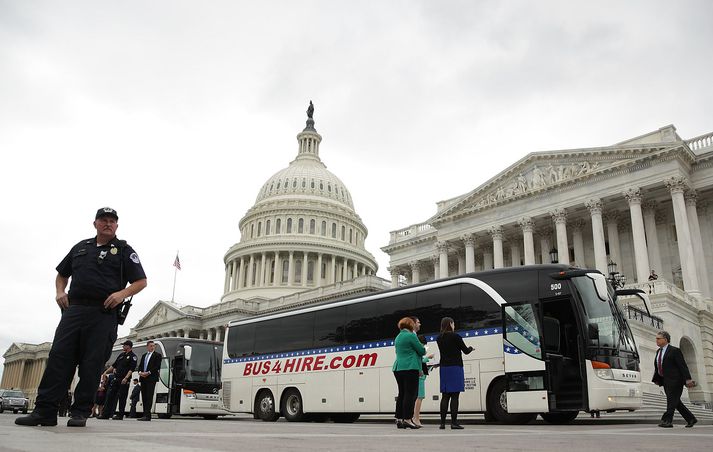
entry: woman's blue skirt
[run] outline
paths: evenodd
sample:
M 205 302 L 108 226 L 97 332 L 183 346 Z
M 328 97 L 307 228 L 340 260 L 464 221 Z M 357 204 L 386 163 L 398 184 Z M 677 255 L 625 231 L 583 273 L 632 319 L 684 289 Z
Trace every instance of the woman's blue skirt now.
M 461 366 L 440 366 L 440 392 L 445 393 L 464 392 L 464 368 Z

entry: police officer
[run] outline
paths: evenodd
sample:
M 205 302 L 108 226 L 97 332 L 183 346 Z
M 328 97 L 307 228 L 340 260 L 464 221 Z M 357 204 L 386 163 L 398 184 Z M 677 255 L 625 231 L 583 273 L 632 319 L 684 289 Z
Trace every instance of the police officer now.
M 56 330 L 46 367 L 39 386 L 34 410 L 31 414 L 14 419 L 16 424 L 30 426 L 52 426 L 57 424 L 58 405 L 70 384 L 78 365 L 79 369 L 79 381 L 76 387 L 67 426 L 84 427 L 90 412 L 94 395 L 104 364 L 108 359 L 117 336 L 117 307 L 127 298 L 136 294 L 146 287 L 146 277 L 137 254 L 126 242 L 117 238 L 118 214 L 113 208 L 105 207 L 97 211 L 93 225 L 96 230 L 96 236 L 77 243 L 57 266 L 56 289 L 56 301 L 62 311 L 61 319 Z M 64 292 L 69 284 L 69 293 Z
M 122 353 L 118 355 L 113 364 L 102 374 L 102 379 L 110 373 L 115 373 L 116 379 L 118 384 L 114 384 L 108 393 L 103 413 L 98 419 L 106 419 L 123 420 L 124 413 L 132 374 L 136 368 L 137 360 L 137 355 L 132 351 L 133 343 L 129 339 L 122 343 L 123 349 Z M 116 408 L 117 398 L 119 403 L 116 415 L 112 416 Z

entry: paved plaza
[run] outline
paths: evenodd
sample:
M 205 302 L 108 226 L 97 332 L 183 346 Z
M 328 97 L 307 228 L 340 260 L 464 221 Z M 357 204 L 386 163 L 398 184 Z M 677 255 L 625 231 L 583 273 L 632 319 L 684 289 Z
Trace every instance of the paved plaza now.
M 0 451 L 150 450 L 173 451 L 265 451 L 285 449 L 293 450 L 330 451 L 439 450 L 536 451 L 578 450 L 576 452 L 611 450 L 640 451 L 662 451 L 683 450 L 687 452 L 708 451 L 713 443 L 713 426 L 710 421 L 701 422 L 692 429 L 684 428 L 681 420 L 673 429 L 661 429 L 651 422 L 638 422 L 634 420 L 577 420 L 573 425 L 555 426 L 539 422 L 523 426 L 511 426 L 487 424 L 478 419 L 464 420 L 465 429 L 460 431 L 441 430 L 434 424 L 427 424 L 421 431 L 398 430 L 385 419 L 366 419 L 353 424 L 314 423 L 289 423 L 281 420 L 276 423 L 266 423 L 246 417 L 231 417 L 213 421 L 189 418 L 162 420 L 155 419 L 151 422 L 89 420 L 86 428 L 66 428 L 66 418 L 56 427 L 19 427 L 14 425 L 15 414 L 0 414 Z

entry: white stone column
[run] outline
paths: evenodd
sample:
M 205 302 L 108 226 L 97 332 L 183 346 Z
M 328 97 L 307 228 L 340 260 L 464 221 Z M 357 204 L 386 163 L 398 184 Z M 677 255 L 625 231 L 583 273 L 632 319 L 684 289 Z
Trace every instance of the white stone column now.
M 518 222 L 522 230 L 523 236 L 524 259 L 525 265 L 532 265 L 536 263 L 535 258 L 535 253 L 534 238 L 533 234 L 534 230 L 534 223 L 530 217 L 522 217 Z
M 571 221 L 574 253 L 574 262 L 578 267 L 582 268 L 586 268 L 588 267 L 585 260 L 585 254 L 583 236 L 583 229 L 585 226 L 585 221 L 579 219 L 572 222 Z
M 266 264 L 266 253 L 264 250 L 261 254 L 260 261 L 260 265 L 258 277 L 256 281 L 258 287 L 264 287 Z
M 294 280 L 294 273 L 295 269 L 294 260 L 294 251 L 289 251 L 288 272 L 288 281 L 287 283 L 289 287 L 293 286 Z
M 608 274 L 606 254 L 606 244 L 604 232 L 602 213 L 602 204 L 600 198 L 594 198 L 586 201 L 585 204 L 590 212 L 595 260 L 595 268 L 605 275 Z
M 439 279 L 440 277 L 440 257 L 437 255 L 431 258 L 434 270 L 434 279 Z
M 322 284 L 322 261 L 323 253 L 318 253 L 317 268 L 315 274 L 315 275 L 317 282 L 316 286 L 321 288 Z
M 566 209 L 563 208 L 559 208 L 549 212 L 555 224 L 558 256 L 558 263 L 569 265 L 569 249 L 566 224 Z
M 689 224 L 689 229 L 691 236 L 691 240 L 692 244 L 703 244 L 697 209 L 697 194 L 694 190 L 690 190 L 684 195 L 686 204 L 686 211 Z M 705 260 L 703 246 L 693 246 L 694 257 L 696 264 L 697 273 L 699 280 L 699 286 L 701 291 L 705 297 L 710 298 L 711 296 L 706 262 Z
M 341 281 L 346 281 L 348 278 L 348 260 L 345 256 L 343 259 L 342 268 L 342 277 Z
M 498 226 L 494 226 L 490 228 L 489 232 L 492 238 L 493 252 L 493 266 L 495 269 L 504 267 L 503 244 L 503 236 L 502 227 Z
M 678 244 L 678 249 L 680 257 L 682 274 L 685 291 L 693 295 L 697 296 L 701 295 L 700 286 L 697 273 L 695 266 L 696 265 L 686 207 L 684 196 L 684 191 L 688 188 L 686 179 L 679 176 L 664 180 L 671 193 Z
M 237 288 L 240 289 L 245 286 L 244 285 L 244 277 L 245 271 L 244 262 L 244 257 L 241 256 L 240 261 L 238 275 L 238 284 Z
M 225 274 L 224 289 L 224 293 L 226 293 L 232 290 L 231 283 L 231 276 L 232 270 L 234 263 L 235 262 L 231 261 L 226 264 Z
M 610 260 L 617 263 L 621 263 L 621 247 L 619 237 L 618 228 L 619 212 L 615 211 L 609 211 L 604 216 L 606 223 L 607 231 L 607 235 L 609 243 L 609 252 Z
M 493 247 L 492 243 L 488 243 L 483 246 L 483 270 L 488 270 L 494 268 L 494 264 Z
M 358 277 L 358 262 L 356 261 L 354 261 L 353 268 L 353 273 L 352 278 L 354 279 Z
M 391 276 L 391 287 L 394 288 L 398 287 L 399 273 L 398 268 L 394 267 L 390 268 L 389 269 Z
M 255 261 L 253 253 L 252 255 L 251 253 L 249 261 L 248 276 L 247 287 L 252 287 L 253 285 L 254 276 L 255 268 Z
M 240 269 L 239 263 L 236 258 L 231 261 L 232 266 L 231 275 L 231 283 L 230 281 L 231 290 L 235 290 L 238 289 L 238 276 Z
M 540 246 L 541 264 L 551 264 L 549 254 L 551 247 L 552 229 L 549 227 L 542 227 L 537 229 L 537 234 L 540 239 Z
M 521 257 L 520 248 L 521 236 L 512 234 L 514 235 L 508 235 L 508 239 L 510 246 L 511 267 L 516 267 L 521 265 Z
M 623 194 L 629 203 L 634 250 L 634 254 L 636 267 L 637 282 L 642 283 L 648 281 L 650 270 L 646 241 L 645 230 L 641 206 L 642 197 L 639 188 L 633 187 L 624 191 Z
M 475 236 L 472 234 L 466 234 L 461 237 L 464 243 L 465 249 L 465 272 L 470 273 L 475 271 Z
M 184 330 L 184 338 L 188 338 L 190 337 L 190 333 L 189 329 L 185 329 L 187 330 Z
M 657 205 L 656 201 L 649 201 L 642 204 L 643 214 L 647 244 L 649 255 L 649 262 L 652 270 L 654 270 L 658 273 L 662 272 L 663 268 L 660 250 L 660 244 L 658 239 L 658 235 L 656 221 L 656 211 Z
M 303 261 L 301 278 L 302 280 L 301 282 L 303 287 L 307 287 L 308 266 L 308 255 L 307 251 L 303 251 Z
M 439 260 L 439 278 L 445 278 L 449 276 L 448 271 L 448 246 L 447 242 L 440 241 L 436 243 L 436 247 L 438 252 Z
M 336 256 L 333 254 L 331 257 L 331 265 L 330 280 L 330 284 L 332 284 L 336 283 Z
M 413 284 L 416 284 L 420 282 L 420 265 L 418 261 L 414 261 L 409 263 L 410 269 L 411 269 L 412 281 Z
M 457 275 L 461 275 L 465 273 L 465 255 L 464 250 L 461 249 L 456 252 L 457 260 Z

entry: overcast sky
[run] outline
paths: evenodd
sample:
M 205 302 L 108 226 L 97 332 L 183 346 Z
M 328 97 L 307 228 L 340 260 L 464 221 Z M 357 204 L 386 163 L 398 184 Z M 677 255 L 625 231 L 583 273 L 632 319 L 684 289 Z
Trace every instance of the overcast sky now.
M 120 212 L 118 235 L 136 248 L 148 276 L 149 287 L 137 296 L 123 336 L 159 299 L 171 299 L 174 275 L 173 261 L 178 249 L 183 267 L 177 276 L 175 302 L 203 307 L 219 302 L 223 289 L 225 252 L 239 240 L 238 223 L 252 205 L 262 184 L 297 156 L 296 134 L 304 128 L 308 101 L 314 101 L 316 128 L 323 137 L 320 158 L 350 189 L 356 210 L 369 230 L 366 246 L 379 262 L 378 275 L 388 279 L 388 258 L 379 248 L 388 244 L 390 231 L 424 221 L 435 213 L 435 203 L 470 191 L 530 152 L 610 145 L 673 123 L 682 137 L 690 138 L 713 131 L 713 30 L 711 1 L 333 1 L 64 1 L 0 0 L 0 313 L 0 354 L 14 342 L 50 342 L 60 314 L 54 300 L 55 267 L 73 244 L 92 235 L 95 209 L 107 205 Z

